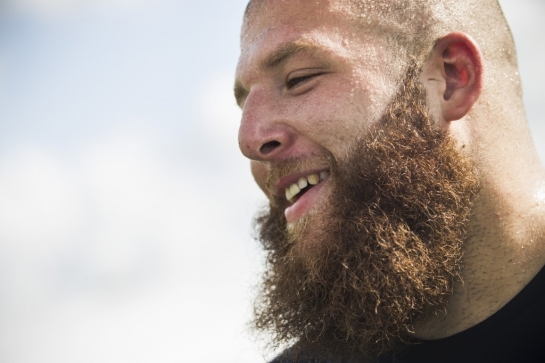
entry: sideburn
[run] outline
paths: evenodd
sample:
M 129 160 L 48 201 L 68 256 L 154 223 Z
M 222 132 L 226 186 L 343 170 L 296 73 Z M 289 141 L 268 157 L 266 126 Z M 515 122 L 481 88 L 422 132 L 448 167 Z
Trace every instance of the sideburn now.
M 273 335 L 269 348 L 292 346 L 288 352 L 292 357 L 308 355 L 346 362 L 367 360 L 400 347 L 410 341 L 410 334 L 415 323 L 428 314 L 444 307 L 461 269 L 462 245 L 467 233 L 471 205 L 478 192 L 478 179 L 471 163 L 455 146 L 455 142 L 442 132 L 435 130 L 426 105 L 425 91 L 417 80 L 418 68 L 413 66 L 409 69 L 398 93 L 378 123 L 357 142 L 347 160 L 335 160 L 330 155 L 332 194 L 325 209 L 310 217 L 307 226 L 295 241 L 288 234 L 281 204 L 272 201 L 269 211 L 255 220 L 260 240 L 267 253 L 267 267 L 255 307 L 255 329 Z M 314 246 L 311 251 L 304 251 L 305 246 Z

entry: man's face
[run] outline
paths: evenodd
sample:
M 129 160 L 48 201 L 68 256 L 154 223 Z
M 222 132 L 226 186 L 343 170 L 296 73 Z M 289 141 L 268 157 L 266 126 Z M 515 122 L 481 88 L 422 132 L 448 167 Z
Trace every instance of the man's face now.
M 239 134 L 239 143 L 243 154 L 252 160 L 252 171 L 256 181 L 269 197 L 275 195 L 284 198 L 285 215 L 289 224 L 295 226 L 311 211 L 320 207 L 332 191 L 327 178 L 330 171 L 322 156 L 329 153 L 336 158 L 344 158 L 347 151 L 354 143 L 380 116 L 396 90 L 398 75 L 384 41 L 376 36 L 367 36 L 346 19 L 345 12 L 339 1 L 301 1 L 263 1 L 252 7 L 242 34 L 242 51 L 237 70 L 237 100 L 243 111 Z M 299 160 L 296 168 L 279 168 L 285 160 Z M 317 186 L 312 186 L 321 174 L 323 180 Z M 305 192 L 294 195 L 306 183 Z M 307 224 L 318 222 L 307 219 Z
M 420 67 L 415 63 L 405 68 L 403 73 L 390 69 L 389 54 L 380 38 L 363 35 L 351 26 L 335 2 L 271 2 L 261 2 L 251 11 L 242 35 L 242 54 L 237 73 L 236 94 L 244 112 L 240 132 L 240 148 L 251 159 L 254 177 L 270 199 L 270 209 L 257 219 L 259 238 L 267 252 L 268 267 L 256 305 L 255 327 L 273 334 L 273 345 L 294 345 L 290 351 L 326 355 L 370 356 L 396 347 L 399 342 L 408 339 L 412 327 L 425 315 L 444 305 L 460 267 L 461 248 L 467 229 L 470 207 L 478 185 L 471 162 L 456 149 L 454 141 L 436 128 L 426 103 L 426 92 L 419 81 Z

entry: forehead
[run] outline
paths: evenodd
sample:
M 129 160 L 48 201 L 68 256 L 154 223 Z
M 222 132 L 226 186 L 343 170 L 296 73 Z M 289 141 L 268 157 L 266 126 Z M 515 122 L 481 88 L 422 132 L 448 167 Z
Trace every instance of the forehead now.
M 380 34 L 382 29 L 376 26 L 380 21 L 370 14 L 366 14 L 373 21 L 362 27 L 362 22 L 354 16 L 352 2 L 347 0 L 254 0 L 248 10 L 242 30 L 241 37 L 241 55 L 237 73 L 246 68 L 251 64 L 257 64 L 260 58 L 290 42 L 315 45 L 315 48 L 323 48 L 330 52 L 334 52 L 347 58 L 360 57 L 372 57 L 377 55 L 377 44 L 383 43 Z
M 315 20 L 321 21 L 325 20 L 323 15 L 339 15 L 346 12 L 346 7 L 343 0 L 318 0 L 314 1 L 304 0 L 253 0 L 249 6 L 245 18 L 245 30 L 254 27 L 261 28 L 282 22 L 291 22 L 295 20 L 299 23 L 315 23 Z
M 346 29 L 351 23 L 347 21 L 346 12 L 343 8 L 341 0 L 318 0 L 314 1 L 304 0 L 293 0 L 289 1 L 279 0 L 254 0 L 251 5 L 246 15 L 241 35 L 241 46 L 243 48 L 250 43 L 254 43 L 260 39 L 266 37 L 271 38 L 271 35 L 279 35 L 289 36 L 289 30 L 294 34 L 303 30 L 309 31 L 313 29 L 315 30 L 337 28 L 341 27 Z

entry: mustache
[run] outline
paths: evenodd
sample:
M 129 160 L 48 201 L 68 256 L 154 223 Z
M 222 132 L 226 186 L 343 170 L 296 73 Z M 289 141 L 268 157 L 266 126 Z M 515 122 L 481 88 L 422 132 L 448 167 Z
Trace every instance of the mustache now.
M 288 176 L 306 171 L 325 167 L 323 166 L 328 166 L 329 170 L 332 170 L 336 162 L 332 154 L 327 151 L 320 153 L 313 153 L 284 159 L 276 163 L 271 167 L 266 176 L 265 187 L 270 194 L 271 195 L 276 197 L 278 183 L 284 178 Z

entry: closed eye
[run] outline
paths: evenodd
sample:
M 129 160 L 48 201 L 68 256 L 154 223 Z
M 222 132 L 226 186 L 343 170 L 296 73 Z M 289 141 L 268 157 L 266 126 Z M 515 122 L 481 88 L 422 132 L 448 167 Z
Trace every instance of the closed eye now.
M 290 89 L 298 85 L 299 84 L 308 80 L 315 76 L 317 76 L 317 74 L 313 74 L 309 75 L 298 77 L 291 78 L 291 79 L 287 81 L 287 88 Z
M 287 90 L 291 90 L 296 87 L 307 82 L 308 81 L 325 73 L 325 72 L 308 73 L 308 69 L 306 72 L 295 72 L 286 82 L 286 88 Z

